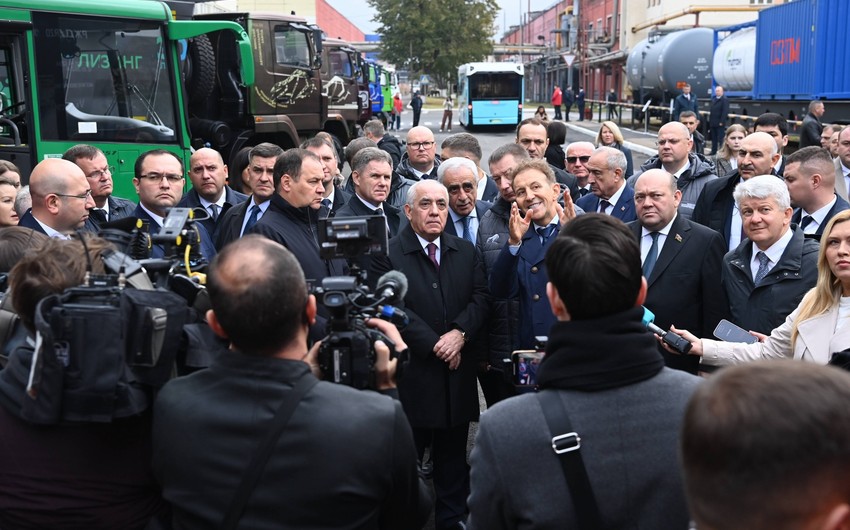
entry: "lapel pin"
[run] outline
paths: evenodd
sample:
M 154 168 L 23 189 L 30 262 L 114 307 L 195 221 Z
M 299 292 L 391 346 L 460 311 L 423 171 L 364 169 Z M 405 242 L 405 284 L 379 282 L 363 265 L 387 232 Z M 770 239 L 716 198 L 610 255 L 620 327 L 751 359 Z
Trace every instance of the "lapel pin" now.
M 682 238 L 680 234 L 677 233 L 675 236 L 675 239 L 676 241 L 681 243 L 682 242 Z

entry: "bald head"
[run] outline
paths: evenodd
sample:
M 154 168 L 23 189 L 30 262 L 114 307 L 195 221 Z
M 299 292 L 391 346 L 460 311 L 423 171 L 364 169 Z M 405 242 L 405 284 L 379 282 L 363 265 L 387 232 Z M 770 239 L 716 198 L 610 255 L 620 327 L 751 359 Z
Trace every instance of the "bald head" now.
M 227 177 L 227 168 L 219 152 L 209 148 L 201 148 L 194 152 L 190 159 L 190 169 L 189 174 L 193 187 L 200 196 L 211 202 L 217 202 L 222 195 Z
M 32 197 L 32 216 L 57 232 L 67 232 L 83 226 L 88 216 L 88 210 L 95 207 L 89 184 L 82 169 L 71 161 L 55 158 L 48 158 L 36 165 L 30 176 L 30 190 Z
M 676 179 L 672 174 L 662 169 L 650 169 L 641 174 L 635 183 L 635 206 L 639 223 L 649 231 L 659 231 L 668 225 L 675 218 L 681 199 L 681 191 L 677 189 Z
M 664 169 L 671 173 L 675 173 L 685 166 L 689 159 L 689 154 L 693 143 L 689 129 L 683 124 L 679 122 L 669 122 L 660 128 L 658 134 L 658 155 Z
M 745 180 L 758 175 L 767 175 L 771 174 L 773 168 L 779 160 L 780 155 L 774 138 L 769 133 L 757 131 L 745 137 L 742 141 L 737 155 L 738 169 L 741 177 Z
M 433 168 L 436 155 L 436 144 L 433 132 L 425 126 L 417 126 L 410 129 L 407 134 L 407 152 L 409 165 L 421 172 L 426 173 L 430 172 Z
M 301 356 L 306 346 L 306 329 L 315 314 L 315 301 L 308 294 L 302 269 L 292 253 L 279 244 L 257 235 L 248 235 L 224 247 L 210 266 L 208 282 L 212 311 L 208 318 L 216 333 L 227 337 L 240 352 L 258 355 L 281 355 L 290 347 Z

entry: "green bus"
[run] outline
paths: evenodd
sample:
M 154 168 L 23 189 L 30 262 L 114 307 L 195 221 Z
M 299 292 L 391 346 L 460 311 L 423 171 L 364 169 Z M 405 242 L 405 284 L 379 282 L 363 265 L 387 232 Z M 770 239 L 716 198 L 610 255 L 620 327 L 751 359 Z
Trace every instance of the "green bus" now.
M 248 35 L 241 26 L 231 21 L 205 20 L 174 20 L 171 9 L 163 2 L 147 0 L 122 0 L 118 2 L 94 2 L 83 0 L 0 0 L 0 158 L 18 165 L 25 183 L 33 166 L 43 159 L 61 156 L 67 148 L 79 143 L 96 144 L 106 155 L 112 170 L 116 196 L 136 198 L 132 181 L 134 164 L 139 154 L 150 149 L 161 148 L 175 152 L 187 165 L 192 147 L 204 144 L 204 138 L 194 138 L 190 132 L 185 85 L 193 81 L 190 39 L 216 31 L 230 31 L 238 43 L 241 84 L 253 84 L 254 67 Z

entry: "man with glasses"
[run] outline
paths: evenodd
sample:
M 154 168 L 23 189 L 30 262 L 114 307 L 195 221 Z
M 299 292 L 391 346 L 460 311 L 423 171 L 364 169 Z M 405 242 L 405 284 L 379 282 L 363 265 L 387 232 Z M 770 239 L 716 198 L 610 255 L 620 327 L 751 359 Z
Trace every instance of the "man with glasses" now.
M 588 179 L 589 173 L 586 165 L 588 162 L 595 148 L 591 142 L 582 141 L 570 143 L 567 148 L 565 161 L 567 171 L 576 176 L 580 197 L 583 197 L 591 193 L 591 188 Z
M 432 131 L 425 126 L 415 126 L 408 131 L 406 139 L 406 150 L 393 174 L 392 190 L 401 189 L 409 181 L 414 182 L 426 179 L 437 180 L 437 170 L 442 160 L 436 153 L 436 142 Z M 407 198 L 400 193 L 391 193 L 388 202 L 398 208 L 402 208 Z
M 30 190 L 32 198 L 32 208 L 19 220 L 19 226 L 27 227 L 51 237 L 63 239 L 68 239 L 68 233 L 83 227 L 89 217 L 89 210 L 95 207 L 91 189 L 82 169 L 73 163 L 62 159 L 48 158 L 36 165 L 30 176 Z
M 94 146 L 85 144 L 78 144 L 67 150 L 63 155 L 63 159 L 74 163 L 82 169 L 90 186 L 95 207 L 90 210 L 86 228 L 95 231 L 104 223 L 132 216 L 136 206 L 132 201 L 113 196 L 113 182 L 112 173 L 105 155 L 100 149 Z
M 459 133 L 448 136 L 444 139 L 441 145 L 441 155 L 443 162 L 454 157 L 462 157 L 471 160 L 475 165 L 478 171 L 477 178 L 477 182 L 476 199 L 492 203 L 498 196 L 498 189 L 495 183 L 490 179 L 486 173 L 480 166 L 481 160 L 483 155 L 480 144 L 477 138 L 471 134 L 467 133 Z
M 216 247 L 219 251 L 228 243 L 242 236 L 259 221 L 268 209 L 271 198 L 275 191 L 273 180 L 273 170 L 277 157 L 284 152 L 282 148 L 272 143 L 261 143 L 250 150 L 247 177 L 247 183 L 252 191 L 250 198 L 227 211 L 221 221 L 216 241 Z
M 691 152 L 692 143 L 689 130 L 685 125 L 679 122 L 671 122 L 664 125 L 659 129 L 657 142 L 658 148 L 658 155 L 647 160 L 635 174 L 628 179 L 628 183 L 633 189 L 640 174 L 649 169 L 663 169 L 674 176 L 677 182 L 677 187 L 683 194 L 677 211 L 687 220 L 692 217 L 697 201 L 707 183 L 717 179 L 713 165 L 704 158 Z
M 516 139 L 516 143 L 526 149 L 530 158 L 535 159 L 545 159 L 545 153 L 549 142 L 547 130 L 547 126 L 543 122 L 536 118 L 529 118 L 520 122 L 517 128 Z M 580 197 L 575 176 L 565 171 L 550 164 L 555 176 L 557 183 L 564 185 L 568 189 L 573 201 L 576 201 Z
M 201 148 L 194 152 L 190 158 L 189 177 L 193 186 L 183 197 L 177 206 L 205 211 L 206 216 L 196 215 L 209 234 L 216 236 L 220 221 L 225 213 L 233 207 L 247 200 L 247 196 L 230 188 L 226 183 L 228 172 L 221 156 L 218 152 L 210 148 Z
M 148 230 L 151 235 L 159 234 L 169 210 L 178 205 L 183 195 L 183 187 L 185 183 L 183 163 L 174 153 L 160 148 L 142 153 L 135 162 L 133 183 L 139 198 L 139 203 L 134 213 L 136 217 L 148 223 Z M 216 255 L 211 236 L 201 223 L 195 224 L 200 234 L 201 244 L 201 253 L 208 261 Z M 151 258 L 164 258 L 164 246 L 154 243 L 151 250 Z

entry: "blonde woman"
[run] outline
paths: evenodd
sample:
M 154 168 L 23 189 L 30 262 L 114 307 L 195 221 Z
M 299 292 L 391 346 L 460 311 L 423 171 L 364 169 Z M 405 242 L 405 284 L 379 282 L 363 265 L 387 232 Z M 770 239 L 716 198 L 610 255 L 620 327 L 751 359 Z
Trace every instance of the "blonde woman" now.
M 804 297 L 796 309 L 788 316 L 783 324 L 773 330 L 769 336 L 753 333 L 760 341 L 750 344 L 700 339 L 685 330 L 673 330 L 692 344 L 690 354 L 702 356 L 702 363 L 717 366 L 736 364 L 761 359 L 792 359 L 825 364 L 830 361 L 832 354 L 850 348 L 850 210 L 846 210 L 833 217 L 824 230 L 818 257 L 818 276 L 816 285 Z
M 728 175 L 737 170 L 737 153 L 743 139 L 747 134 L 746 128 L 739 124 L 733 124 L 726 129 L 723 145 L 714 158 L 715 172 L 719 178 Z
M 615 148 L 621 151 L 626 156 L 627 164 L 625 178 L 631 177 L 633 173 L 633 162 L 631 150 L 624 145 L 625 140 L 619 127 L 612 121 L 604 121 L 596 137 L 596 143 L 597 147 L 605 146 Z

